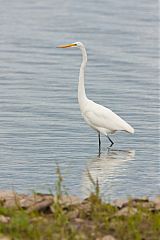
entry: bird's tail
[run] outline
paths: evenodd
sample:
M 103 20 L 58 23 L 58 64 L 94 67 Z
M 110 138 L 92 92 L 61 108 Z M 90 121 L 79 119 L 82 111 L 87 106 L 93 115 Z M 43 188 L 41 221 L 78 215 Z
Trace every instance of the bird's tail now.
M 133 127 L 130 125 L 128 123 L 125 130 L 129 133 L 132 133 L 132 135 L 135 131 Z

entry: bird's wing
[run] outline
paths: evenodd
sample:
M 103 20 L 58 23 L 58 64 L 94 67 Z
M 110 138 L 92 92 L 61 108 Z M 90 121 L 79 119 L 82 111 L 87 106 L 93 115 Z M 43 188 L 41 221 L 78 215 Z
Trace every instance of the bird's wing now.
M 132 127 L 126 122 L 116 114 L 109 109 L 92 101 L 90 101 L 90 102 L 86 108 L 86 110 L 84 113 L 84 115 L 91 124 L 96 127 L 103 128 L 110 130 L 112 132 L 116 131 L 117 130 L 124 130 L 128 132 L 133 132 L 134 131 Z

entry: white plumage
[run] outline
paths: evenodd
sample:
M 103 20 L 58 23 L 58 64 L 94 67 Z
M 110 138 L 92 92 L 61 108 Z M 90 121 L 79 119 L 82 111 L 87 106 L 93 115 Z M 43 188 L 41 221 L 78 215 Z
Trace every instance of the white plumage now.
M 86 121 L 91 127 L 105 135 L 109 134 L 113 134 L 114 132 L 119 130 L 128 132 L 130 133 L 134 133 L 134 129 L 127 123 L 121 118 L 116 114 L 109 109 L 90 100 L 88 100 L 86 104 L 86 105 L 81 111 L 83 116 Z
M 109 109 L 103 106 L 98 104 L 87 98 L 85 91 L 84 80 L 84 73 L 85 67 L 87 63 L 87 54 L 84 45 L 80 42 L 76 42 L 71 44 L 63 45 L 58 46 L 58 47 L 63 48 L 73 47 L 77 47 L 81 49 L 83 59 L 81 64 L 79 76 L 78 91 L 78 99 L 82 115 L 89 126 L 98 132 L 99 140 L 99 154 L 100 156 L 101 148 L 100 133 L 105 134 L 103 135 L 107 136 L 111 143 L 111 147 L 113 144 L 113 142 L 108 135 L 111 134 L 115 133 L 117 131 L 125 131 L 129 133 L 134 133 L 134 129 L 126 122 L 116 114 Z

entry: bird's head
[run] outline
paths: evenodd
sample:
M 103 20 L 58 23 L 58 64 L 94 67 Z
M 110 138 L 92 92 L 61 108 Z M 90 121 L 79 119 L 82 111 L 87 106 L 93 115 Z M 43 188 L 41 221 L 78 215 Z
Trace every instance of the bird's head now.
M 56 46 L 59 48 L 67 48 L 72 47 L 83 48 L 84 47 L 83 43 L 79 42 L 75 42 L 75 43 L 68 44 Z

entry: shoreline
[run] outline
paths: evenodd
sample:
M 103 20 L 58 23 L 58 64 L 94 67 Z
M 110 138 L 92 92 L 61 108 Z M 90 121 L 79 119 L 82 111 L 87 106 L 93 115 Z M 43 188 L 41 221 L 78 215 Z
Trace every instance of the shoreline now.
M 29 208 L 39 203 L 40 202 L 47 201 L 48 199 L 49 203 L 47 204 L 51 204 L 59 199 L 60 203 L 66 205 L 70 205 L 81 204 L 89 198 L 89 197 L 84 198 L 80 198 L 79 196 L 67 194 L 60 194 L 58 197 L 57 194 L 41 193 L 37 192 L 30 194 L 32 193 L 16 193 L 18 192 L 8 190 L 8 191 L 0 190 L 0 205 L 2 205 L 5 207 L 10 208 L 14 208 L 18 206 L 25 209 Z M 136 202 L 147 203 L 155 207 L 155 209 L 160 211 L 160 193 L 158 196 L 152 197 L 142 196 L 144 197 L 135 197 L 123 198 L 116 199 L 112 201 L 108 201 L 100 200 L 104 203 L 109 204 L 116 207 L 121 208 L 125 206 L 130 202 Z
M 57 194 L 57 195 L 36 193 L 30 194 L 18 194 L 12 191 L 0 191 L 0 240 L 44 240 L 63 240 L 113 240 L 137 240 L 141 239 L 150 240 L 158 240 L 160 233 L 160 195 L 151 200 L 146 197 L 141 198 L 117 199 L 110 203 L 105 202 L 101 200 L 97 193 L 91 193 L 88 198 L 82 199 L 76 196 Z

